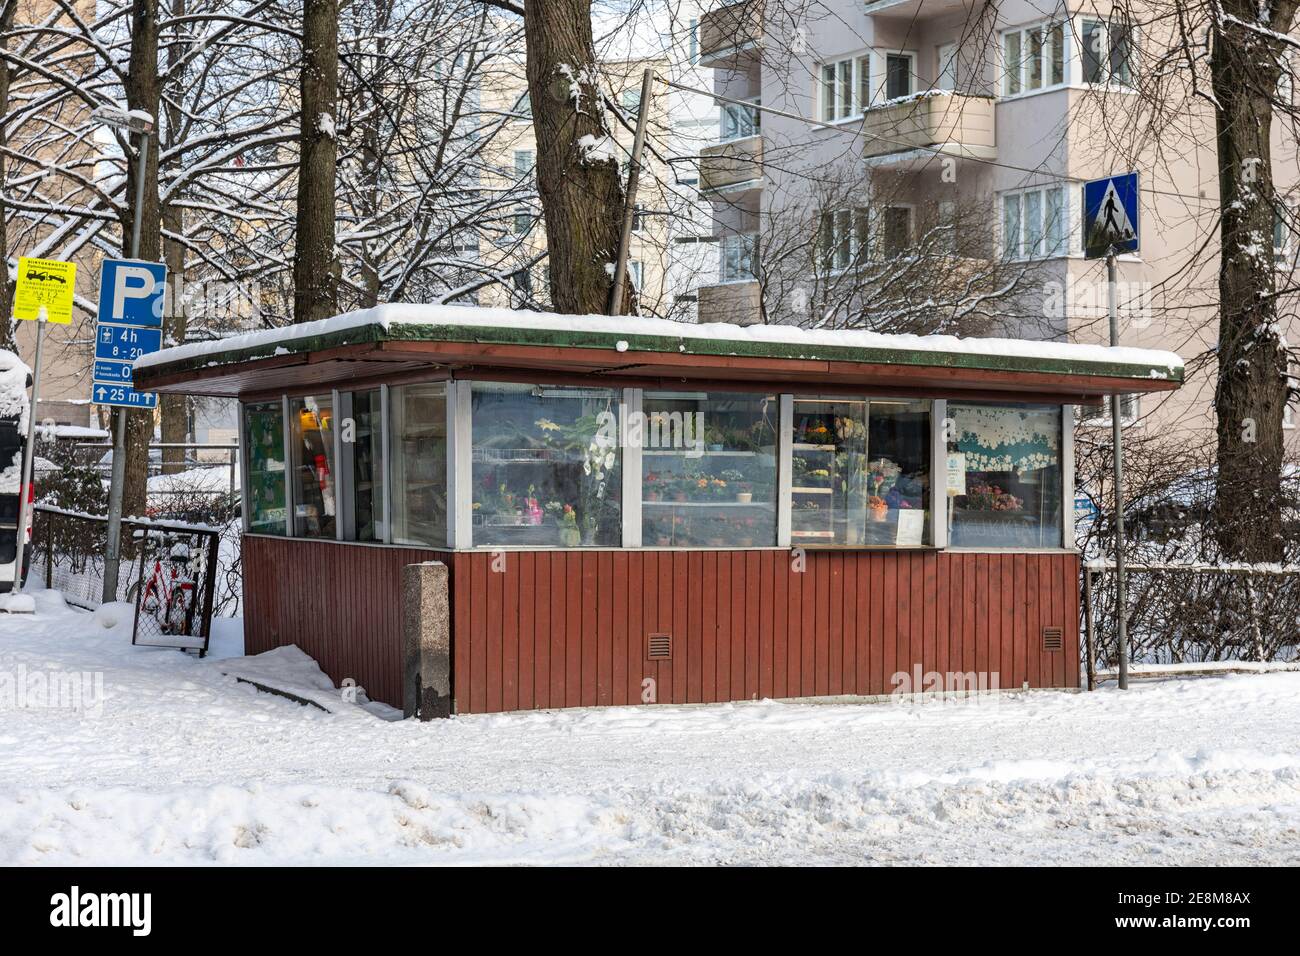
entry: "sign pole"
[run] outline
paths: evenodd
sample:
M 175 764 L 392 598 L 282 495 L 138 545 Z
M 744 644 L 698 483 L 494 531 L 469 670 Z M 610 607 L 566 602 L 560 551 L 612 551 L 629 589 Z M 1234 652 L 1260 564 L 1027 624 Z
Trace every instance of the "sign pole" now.
M 1115 393 L 1111 398 L 1115 524 L 1116 612 L 1118 647 L 1118 685 L 1121 690 L 1128 689 L 1129 653 L 1127 627 L 1125 548 L 1122 431 L 1122 397 Z M 1116 254 L 1113 245 L 1107 253 L 1108 298 L 1110 346 L 1119 346 Z
M 28 417 L 26 439 L 19 492 L 18 523 L 15 556 L 15 574 L 12 593 L 21 592 L 23 584 L 23 565 L 26 540 L 26 523 L 28 516 L 28 499 L 32 481 L 34 453 L 35 423 L 38 405 L 44 333 L 48 318 L 46 309 L 42 309 L 37 325 L 32 394 Z
M 126 426 L 128 409 L 118 406 L 115 416 L 115 431 L 108 510 L 107 536 L 102 596 L 102 603 L 116 602 L 119 576 L 121 523 L 124 497 Z M 130 252 L 131 259 L 138 259 L 140 243 L 149 138 L 149 133 L 145 131 L 139 134 L 139 150 L 135 202 Z
M 655 70 L 647 68 L 644 72 L 640 97 L 640 103 L 631 156 L 623 220 L 620 235 L 620 241 L 611 290 L 608 311 L 609 316 L 622 314 L 623 292 L 627 270 L 627 260 L 636 213 L 636 199 L 641 171 L 641 162 L 646 135 L 646 129 L 655 78 Z

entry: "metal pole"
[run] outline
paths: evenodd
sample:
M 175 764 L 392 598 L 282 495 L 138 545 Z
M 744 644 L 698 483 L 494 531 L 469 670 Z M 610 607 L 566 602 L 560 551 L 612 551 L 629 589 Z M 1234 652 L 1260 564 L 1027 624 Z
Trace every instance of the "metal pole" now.
M 29 411 L 19 494 L 18 519 L 16 541 L 14 581 L 11 593 L 21 592 L 23 584 L 23 562 L 26 543 L 26 522 L 29 510 L 28 499 L 32 481 L 34 450 L 35 422 L 37 413 L 44 333 L 48 319 L 46 310 L 42 307 L 38 317 L 32 395 Z
M 1092 581 L 1093 571 L 1085 565 L 1084 572 L 1084 587 L 1086 659 L 1086 674 L 1087 690 L 1091 692 L 1096 689 L 1095 661 L 1095 637 L 1092 602 Z
M 115 433 L 108 513 L 107 535 L 103 587 L 101 598 L 102 603 L 110 603 L 117 599 L 120 559 L 120 544 L 125 474 L 127 408 L 117 407 L 115 411 Z M 149 132 L 139 132 L 138 163 L 135 202 L 130 251 L 130 258 L 139 259 L 149 136 Z
M 1118 645 L 1118 687 L 1123 690 L 1128 688 L 1129 654 L 1127 625 L 1125 550 L 1122 430 L 1122 397 L 1115 393 L 1111 398 L 1115 516 L 1116 615 Z M 1107 254 L 1108 297 L 1110 346 L 1119 346 L 1116 255 L 1113 246 Z
M 655 74 L 654 69 L 645 69 L 643 78 L 638 115 L 630 164 L 626 200 L 618 254 L 608 310 L 608 315 L 619 315 L 622 311 L 623 294 L 631 236 L 636 213 L 636 200 L 651 97 Z

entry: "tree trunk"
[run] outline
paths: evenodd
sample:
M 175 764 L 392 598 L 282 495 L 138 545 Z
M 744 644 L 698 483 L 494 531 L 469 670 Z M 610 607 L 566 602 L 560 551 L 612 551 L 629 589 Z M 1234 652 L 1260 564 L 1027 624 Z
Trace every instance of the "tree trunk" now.
M 1286 358 L 1277 327 L 1272 235 L 1276 200 L 1273 186 L 1270 139 L 1278 57 L 1285 51 L 1281 44 L 1228 19 L 1216 24 L 1210 67 L 1215 97 L 1221 216 L 1219 289 L 1220 307 L 1216 404 L 1217 417 L 1216 538 L 1225 559 L 1260 562 L 1280 561 L 1283 555 L 1281 482 Z M 1259 9 L 1253 0 L 1227 0 L 1223 11 L 1245 23 L 1259 23 Z M 1274 17 L 1284 18 L 1279 30 L 1288 30 L 1296 7 L 1290 1 L 1273 7 Z
M 335 192 L 337 153 L 335 131 L 338 78 L 338 10 L 336 0 L 305 0 L 303 27 L 303 62 L 300 77 L 300 151 L 297 193 L 297 225 L 294 264 L 294 323 L 301 323 L 327 318 L 337 313 L 337 258 L 335 252 Z
M 146 111 L 157 122 L 160 98 L 158 62 L 159 32 L 157 0 L 132 0 L 131 45 L 125 88 L 128 109 Z M 117 415 L 126 414 L 126 463 L 123 508 L 124 516 L 145 514 L 149 441 L 154 433 L 154 411 L 115 409 L 114 427 Z M 158 176 L 159 151 L 156 132 L 151 138 L 145 172 L 139 258 L 156 263 L 161 258 L 161 239 Z M 123 220 L 123 253 L 129 257 L 138 163 L 133 160 L 128 169 L 125 198 L 127 212 Z M 132 144 L 138 144 L 139 136 L 132 136 Z
M 574 315 L 606 313 L 619 243 L 624 197 L 618 159 L 601 94 L 600 72 L 594 52 L 590 0 L 548 0 L 525 4 L 528 84 L 537 146 L 536 170 L 545 220 L 553 305 L 560 312 Z M 624 312 L 630 301 L 630 284 L 625 289 Z
M 7 266 L 9 255 L 8 237 L 9 219 L 5 209 L 3 189 L 0 188 L 0 262 L 6 265 L 0 276 L 0 348 L 17 353 L 15 322 L 12 315 L 14 287 L 9 278 Z M 7 140 L 2 118 L 8 116 L 10 73 L 7 61 L 0 59 L 0 186 L 4 183 L 5 165 L 2 148 Z M 3 7 L 0 11 L 0 44 L 8 45 L 8 32 L 12 27 L 18 0 L 3 0 Z
M 170 308 L 164 313 L 164 341 L 167 345 L 184 343 L 187 323 L 184 298 L 184 247 L 177 239 L 164 238 L 162 243 L 169 283 L 172 293 L 168 298 Z M 163 394 L 159 399 L 161 437 L 164 444 L 183 443 L 188 440 L 188 415 L 189 397 L 177 394 Z M 172 76 L 176 93 L 166 104 L 166 142 L 169 148 L 181 142 L 183 118 L 180 107 L 179 78 Z M 161 216 L 164 233 L 174 236 L 182 235 L 184 226 L 183 211 L 176 202 L 169 202 L 162 209 Z M 185 469 L 185 449 L 164 448 L 162 452 L 163 472 L 171 475 Z M 167 48 L 169 76 L 178 68 L 184 49 L 181 32 L 177 30 Z M 186 15 L 186 0 L 171 0 L 170 11 L 173 18 L 179 20 Z

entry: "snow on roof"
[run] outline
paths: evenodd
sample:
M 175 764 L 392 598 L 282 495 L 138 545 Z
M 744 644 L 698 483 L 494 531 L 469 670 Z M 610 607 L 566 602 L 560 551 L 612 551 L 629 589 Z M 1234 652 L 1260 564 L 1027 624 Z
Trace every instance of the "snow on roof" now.
M 505 332 L 540 332 L 581 338 L 583 347 L 614 347 L 621 351 L 677 352 L 715 355 L 758 354 L 791 359 L 846 358 L 850 360 L 919 363 L 902 357 L 908 353 L 929 353 L 938 356 L 987 357 L 994 366 L 1009 358 L 1084 367 L 1070 370 L 1088 373 L 1087 365 L 1106 366 L 1094 373 L 1138 378 L 1181 380 L 1183 361 L 1175 352 L 1030 340 L 880 333 L 871 331 L 810 329 L 778 324 L 740 326 L 721 323 L 692 324 L 653 318 L 597 315 L 579 316 L 467 306 L 404 304 L 387 304 L 327 319 L 168 348 L 136 360 L 136 371 L 162 366 L 214 366 L 321 348 L 321 337 L 362 342 L 385 338 L 461 341 L 498 341 Z M 844 353 L 858 351 L 888 353 L 876 356 L 851 356 Z M 609 343 L 593 343 L 592 337 L 608 337 Z

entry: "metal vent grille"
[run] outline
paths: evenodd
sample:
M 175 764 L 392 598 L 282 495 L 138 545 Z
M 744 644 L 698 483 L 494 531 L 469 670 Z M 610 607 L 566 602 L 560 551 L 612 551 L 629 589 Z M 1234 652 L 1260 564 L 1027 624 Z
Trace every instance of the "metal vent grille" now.
M 1042 631 L 1042 645 L 1044 651 L 1060 651 L 1063 647 L 1063 629 L 1059 627 L 1045 627 Z
M 670 660 L 672 655 L 672 639 L 670 634 L 664 633 L 650 633 L 647 638 L 647 647 L 646 656 L 648 660 Z

